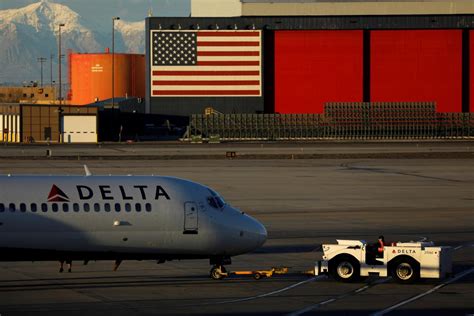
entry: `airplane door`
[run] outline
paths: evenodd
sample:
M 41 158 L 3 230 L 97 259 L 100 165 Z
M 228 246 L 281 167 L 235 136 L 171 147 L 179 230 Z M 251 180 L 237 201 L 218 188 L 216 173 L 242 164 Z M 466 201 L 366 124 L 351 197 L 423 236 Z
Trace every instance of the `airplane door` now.
M 184 205 L 184 234 L 197 234 L 198 232 L 198 208 L 196 203 L 194 202 L 186 202 Z

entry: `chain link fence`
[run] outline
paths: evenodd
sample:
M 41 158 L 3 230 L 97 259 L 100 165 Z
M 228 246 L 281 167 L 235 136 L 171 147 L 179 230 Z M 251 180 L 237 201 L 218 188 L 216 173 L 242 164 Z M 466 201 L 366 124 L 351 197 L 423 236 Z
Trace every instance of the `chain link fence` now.
M 190 125 L 188 131 L 188 140 L 202 139 L 206 140 L 210 139 L 228 141 L 275 140 L 305 140 L 338 139 L 346 140 L 357 139 L 363 140 L 386 139 L 430 139 L 453 138 L 467 138 L 474 137 L 474 113 L 436 113 L 434 103 L 420 102 L 405 103 L 393 102 L 353 103 L 326 103 L 324 114 L 220 114 L 216 113 L 205 115 L 196 114 L 190 117 Z

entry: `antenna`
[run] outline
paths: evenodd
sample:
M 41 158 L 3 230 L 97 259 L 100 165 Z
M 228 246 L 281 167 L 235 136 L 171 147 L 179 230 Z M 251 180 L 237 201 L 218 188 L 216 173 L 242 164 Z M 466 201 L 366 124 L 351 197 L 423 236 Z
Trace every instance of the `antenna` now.
M 92 176 L 92 174 L 89 169 L 87 165 L 84 165 L 85 176 Z

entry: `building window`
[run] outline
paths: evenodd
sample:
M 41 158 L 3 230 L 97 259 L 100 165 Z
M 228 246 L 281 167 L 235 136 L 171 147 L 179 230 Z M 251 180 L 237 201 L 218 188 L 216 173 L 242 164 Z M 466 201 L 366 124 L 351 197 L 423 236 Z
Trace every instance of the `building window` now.
M 140 203 L 136 203 L 135 206 L 136 213 L 137 212 L 141 212 L 141 204 Z
M 130 203 L 126 203 L 125 206 L 125 211 L 127 212 L 131 212 L 131 204 Z
M 152 207 L 150 203 L 146 203 L 145 206 L 146 212 L 151 212 L 152 211 Z
M 111 210 L 110 204 L 109 203 L 105 203 L 104 208 L 105 212 L 110 212 Z
M 26 98 L 27 96 L 27 94 L 25 93 L 23 93 L 23 97 Z
M 10 203 L 9 205 L 9 209 L 11 212 L 15 212 L 16 207 L 14 203 Z
M 34 93 L 31 93 L 30 97 L 33 98 L 34 98 L 35 94 L 34 96 Z
M 46 98 L 49 97 L 49 94 L 46 93 L 45 96 Z
M 41 206 L 42 213 L 43 212 L 47 212 L 48 210 L 48 205 L 46 203 L 42 203 Z
M 35 203 L 31 203 L 30 208 L 32 213 L 33 212 L 37 212 L 37 204 Z
M 85 212 L 89 212 L 90 210 L 90 205 L 88 203 L 84 203 L 83 207 L 84 211 Z
M 73 211 L 75 212 L 79 212 L 80 210 L 79 204 L 78 203 L 74 203 L 73 206 Z
M 63 203 L 62 208 L 63 212 L 68 212 L 69 210 L 69 204 L 65 203 Z
M 53 203 L 52 206 L 52 211 L 54 212 L 58 212 L 59 208 L 57 203 Z
M 5 210 L 5 205 L 2 203 L 0 203 L 0 212 L 4 212 Z
M 115 206 L 115 210 L 116 212 L 120 212 L 121 210 L 121 205 L 118 203 L 116 203 Z
M 22 212 L 26 212 L 26 208 L 27 208 L 25 203 L 21 203 L 20 206 L 20 211 Z

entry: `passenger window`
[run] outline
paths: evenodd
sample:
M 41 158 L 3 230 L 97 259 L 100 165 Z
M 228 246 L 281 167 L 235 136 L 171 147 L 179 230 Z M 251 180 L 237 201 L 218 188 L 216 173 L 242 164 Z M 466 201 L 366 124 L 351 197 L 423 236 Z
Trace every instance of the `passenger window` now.
M 35 203 L 31 203 L 30 208 L 31 208 L 31 212 L 37 212 L 37 204 Z
M 73 206 L 74 213 L 75 212 L 79 212 L 80 208 L 78 203 L 74 203 Z
M 152 211 L 152 207 L 150 203 L 146 203 L 145 206 L 146 212 L 151 212 Z
M 116 203 L 115 206 L 115 210 L 116 212 L 120 212 L 121 210 L 121 205 L 118 203 Z
M 126 203 L 125 206 L 125 211 L 127 212 L 131 212 L 131 204 L 130 203 Z
M 52 206 L 52 211 L 54 212 L 58 212 L 59 208 L 57 203 L 53 203 Z
M 135 207 L 136 212 L 141 212 L 141 204 L 137 203 L 136 202 Z
M 20 211 L 22 212 L 26 212 L 26 204 L 25 203 L 21 203 L 20 206 Z
M 4 212 L 5 211 L 5 207 L 3 203 L 0 203 L 0 212 Z
M 84 212 L 89 212 L 90 210 L 90 205 L 88 203 L 84 203 L 83 208 L 84 208 Z
M 100 204 L 99 203 L 95 203 L 94 206 L 95 213 L 96 212 L 100 212 Z
M 109 203 L 105 203 L 104 208 L 104 209 L 106 212 L 110 212 L 111 210 L 110 204 Z
M 9 209 L 11 212 L 15 212 L 16 207 L 14 203 L 10 203 L 9 205 Z
M 42 212 L 47 212 L 48 210 L 48 205 L 46 203 L 42 203 L 41 206 Z
M 69 204 L 65 203 L 63 203 L 62 208 L 63 212 L 68 212 L 69 210 Z

